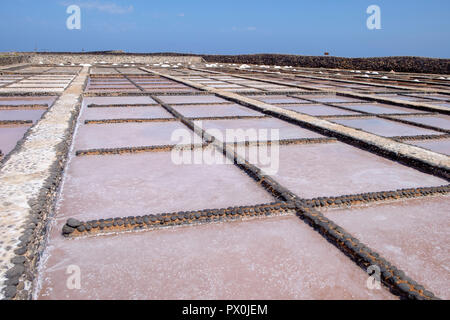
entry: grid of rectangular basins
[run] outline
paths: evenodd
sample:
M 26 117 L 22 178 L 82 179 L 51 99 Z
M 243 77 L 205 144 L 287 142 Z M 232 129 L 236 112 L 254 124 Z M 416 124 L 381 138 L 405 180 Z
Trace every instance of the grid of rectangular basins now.
M 146 71 L 136 67 L 125 67 L 103 66 L 101 67 L 95 67 L 91 69 L 91 76 L 89 77 L 88 84 L 86 88 L 86 92 L 98 93 L 101 92 L 146 92 L 150 93 L 165 92 L 196 92 L 197 90 L 183 84 L 161 77 L 152 75 Z
M 69 65 L 58 66 L 50 65 L 33 65 L 29 66 L 22 66 L 18 68 L 13 68 L 13 70 L 8 70 L 6 71 L 24 75 L 51 74 L 56 74 L 61 73 L 59 74 L 75 75 L 81 70 L 81 66 Z
M 300 199 L 325 202 L 321 211 L 382 254 L 442 298 L 449 298 L 448 255 L 448 197 L 439 195 L 411 200 L 402 197 L 394 202 L 376 204 L 369 201 L 360 206 L 343 207 L 328 199 L 346 195 L 367 194 L 417 188 L 431 188 L 447 185 L 447 181 L 307 129 L 213 95 L 203 94 L 183 84 L 150 74 L 132 73 L 117 67 L 101 67 L 92 72 L 86 92 L 141 92 L 138 96 L 86 96 L 82 105 L 49 239 L 39 274 L 40 287 L 35 293 L 35 298 L 44 299 L 232 299 L 396 299 L 387 289 L 371 290 L 366 286 L 368 275 L 339 250 L 283 206 L 270 213 L 267 208 L 279 208 L 283 201 L 280 195 L 266 186 L 272 182 L 259 180 L 237 165 L 226 162 L 223 151 L 192 131 L 192 125 L 202 129 L 219 143 L 249 142 L 235 145 L 237 154 L 260 170 L 277 169 L 270 178 Z M 242 79 L 231 75 L 217 75 L 179 70 L 170 72 L 187 80 L 226 91 L 240 92 L 248 97 L 273 105 L 389 137 L 444 136 L 449 118 L 414 109 L 321 93 L 265 82 Z M 177 164 L 174 160 L 174 144 L 204 144 L 188 155 L 191 160 L 207 151 L 215 155 L 215 163 Z M 65 284 L 67 265 L 79 265 L 85 277 L 81 290 L 69 290 Z M 267 154 L 268 148 L 254 143 L 264 141 L 274 143 L 279 140 L 280 146 L 270 165 L 250 154 Z M 71 242 L 60 233 L 70 217 L 84 222 L 71 232 L 86 236 Z M 247 137 L 240 140 L 227 134 L 233 129 L 264 131 L 269 135 Z M 305 81 L 311 86 L 335 86 L 332 82 Z M 377 116 L 394 116 L 411 124 Z M 195 224 L 188 228 L 167 228 L 185 224 Z M 102 236 L 88 237 L 95 228 Z M 440 126 L 440 132 L 422 126 Z M 149 232 L 132 232 L 136 230 L 153 230 Z
M 276 90 L 269 90 L 260 94 L 253 92 L 242 92 L 242 94 L 265 103 L 300 113 L 321 118 L 356 129 L 385 137 L 392 138 L 439 153 L 446 154 L 450 152 L 447 148 L 448 144 L 449 125 L 450 117 L 446 114 L 440 114 L 433 111 L 414 107 L 414 105 L 408 106 L 408 103 L 422 103 L 446 108 L 450 107 L 450 96 L 442 94 L 422 93 L 418 91 L 402 89 L 397 90 L 366 85 L 346 84 L 338 81 L 311 79 L 303 79 L 299 81 L 285 78 L 281 75 L 241 74 L 240 75 L 264 81 L 266 79 L 304 86 L 312 89 L 316 88 L 336 90 L 363 91 L 369 91 L 373 99 L 357 98 L 325 92 L 317 92 L 305 90 L 299 93 L 291 92 L 278 94 Z M 403 106 L 386 103 L 376 102 L 377 98 L 386 98 L 406 102 Z M 397 91 L 397 93 L 387 93 L 383 91 Z
M 32 92 L 36 93 L 43 92 L 54 92 L 56 93 L 64 91 L 75 77 L 74 75 L 64 75 L 50 74 L 46 75 L 44 74 L 38 75 L 28 75 L 24 77 L 16 77 L 15 80 L 0 87 L 0 92 L 6 92 L 4 93 L 15 92 Z M 12 77 L 9 79 L 14 79 Z
M 258 66 L 254 66 L 246 71 L 241 70 L 237 73 L 244 74 L 250 71 L 253 72 L 253 76 L 258 76 L 263 72 L 266 76 L 279 77 L 282 75 L 294 76 L 302 81 L 297 82 L 300 84 L 311 85 L 323 88 L 342 88 L 346 87 L 360 91 L 370 91 L 374 92 L 387 90 L 382 85 L 393 86 L 405 86 L 414 87 L 418 89 L 423 88 L 439 89 L 448 90 L 450 85 L 448 77 L 435 75 L 402 74 L 398 74 L 390 72 L 378 72 L 372 71 L 321 69 L 322 70 L 302 70 L 302 68 L 278 67 Z M 236 72 L 236 66 L 229 65 L 223 70 Z M 320 79 L 325 77 L 329 79 Z
M 55 101 L 56 97 L 47 97 L 43 96 L 35 97 L 0 97 L 0 160 L 11 152 L 16 147 L 17 143 L 21 140 L 32 125 L 37 122 L 52 104 Z
M 0 87 L 5 87 L 5 86 L 15 82 L 19 81 L 23 79 L 23 77 L 19 75 L 0 75 Z
M 439 139 L 449 131 L 449 117 L 445 115 L 437 115 L 432 112 L 425 111 L 404 107 L 355 99 L 341 96 L 321 94 L 322 95 L 301 94 L 279 95 L 273 94 L 267 95 L 249 95 L 248 97 L 276 106 L 303 114 L 324 118 L 334 122 L 382 136 L 387 137 L 435 136 Z M 389 119 L 381 119 L 376 116 L 390 116 Z
M 97 76 L 91 75 L 88 80 L 88 83 L 86 89 L 87 92 L 93 92 L 111 91 L 122 92 L 133 91 L 137 92 L 141 90 L 123 75 L 113 75 Z
M 181 92 L 194 92 L 196 90 L 182 84 L 156 76 L 142 76 L 132 75 L 126 76 L 122 75 L 94 76 L 92 75 L 89 79 L 86 89 L 87 92 L 142 92 L 140 91 L 149 92 L 164 92 L 168 91 Z
M 280 85 L 258 81 L 249 80 L 231 76 L 211 76 L 207 77 L 201 76 L 187 76 L 186 79 L 202 85 L 226 91 L 247 93 L 256 92 L 281 91 L 298 92 L 306 91 L 301 89 Z
M 68 87 L 81 67 L 68 66 L 64 67 L 56 66 L 26 66 L 15 68 L 11 70 L 6 69 L 0 77 L 0 159 L 4 160 L 6 156 L 18 146 L 18 142 L 22 140 L 32 125 L 36 123 L 54 102 L 57 98 L 56 95 L 62 92 Z

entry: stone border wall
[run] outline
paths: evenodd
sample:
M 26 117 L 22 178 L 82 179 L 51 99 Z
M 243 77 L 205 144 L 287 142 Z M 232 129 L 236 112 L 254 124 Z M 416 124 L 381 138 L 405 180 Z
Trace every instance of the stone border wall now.
M 199 56 L 196 57 L 192 56 L 174 56 L 152 55 L 128 54 L 102 54 L 88 53 L 84 54 L 68 53 L 50 53 L 48 54 L 40 53 L 29 55 L 29 62 L 35 64 L 57 64 L 63 63 L 65 64 L 69 63 L 82 64 L 92 64 L 104 62 L 112 64 L 114 63 L 119 64 L 134 64 L 132 63 L 141 64 L 166 63 L 200 63 L 204 60 Z
M 388 71 L 415 73 L 450 74 L 450 59 L 443 59 L 419 57 L 386 57 L 364 58 L 352 58 L 325 56 L 306 56 L 294 55 L 272 54 L 255 54 L 253 55 L 205 55 L 201 56 L 208 62 L 225 63 L 268 65 L 290 66 L 312 68 L 323 68 L 344 69 L 365 70 Z
M 26 63 L 28 62 L 30 57 L 27 55 L 4 55 L 0 54 L 0 66 L 14 65 L 15 64 Z
M 131 53 L 107 52 L 69 53 L 71 52 L 49 53 L 36 53 L 32 52 L 20 54 L 22 56 L 13 56 L 6 58 L 12 61 L 3 63 L 0 57 L 0 65 L 29 62 L 32 63 L 37 63 L 41 62 L 51 64 L 68 63 L 91 63 L 103 61 L 109 63 L 162 63 L 166 62 L 173 63 L 198 63 L 205 62 L 269 65 L 290 66 L 309 68 L 320 68 L 343 69 L 389 71 L 393 70 L 397 72 L 443 74 L 450 74 L 450 59 L 444 59 L 421 57 L 409 57 L 405 56 L 393 57 L 353 58 L 326 56 L 311 56 L 280 54 L 258 54 L 236 55 L 208 55 L 177 53 Z

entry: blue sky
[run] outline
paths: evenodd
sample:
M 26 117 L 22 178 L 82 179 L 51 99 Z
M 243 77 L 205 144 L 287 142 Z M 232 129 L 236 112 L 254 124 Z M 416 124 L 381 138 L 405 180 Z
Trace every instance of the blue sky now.
M 163 51 L 217 54 L 278 53 L 310 55 L 321 55 L 326 51 L 335 56 L 357 57 L 406 55 L 450 58 L 450 0 L 369 0 L 288 0 L 267 1 L 263 0 L 221 0 L 149 0 L 145 1 L 115 0 L 2 0 L 0 15 L 0 51 L 34 51 L 35 47 L 40 51 L 85 51 L 118 49 L 130 52 L 159 52 Z M 67 8 L 71 3 L 81 6 L 81 30 L 70 30 L 66 29 Z M 367 30 L 366 21 L 369 16 L 366 12 L 367 7 L 374 4 L 381 8 L 381 30 Z

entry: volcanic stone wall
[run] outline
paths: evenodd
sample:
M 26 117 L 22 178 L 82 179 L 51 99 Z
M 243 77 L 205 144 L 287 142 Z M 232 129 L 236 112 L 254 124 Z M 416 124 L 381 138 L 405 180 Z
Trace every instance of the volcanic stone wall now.
M 419 57 L 387 57 L 365 58 L 350 58 L 326 56 L 310 56 L 275 54 L 229 55 L 206 55 L 175 53 L 135 53 L 101 52 L 77 53 L 64 52 L 54 53 L 35 53 L 31 52 L 16 56 L 0 56 L 0 65 L 20 63 L 40 63 L 49 64 L 72 63 L 94 63 L 102 62 L 122 64 L 127 63 L 143 63 L 147 64 L 154 63 L 200 63 L 204 61 L 210 62 L 223 63 L 252 64 L 290 66 L 313 68 L 331 68 L 344 69 L 389 71 L 393 70 L 397 72 L 444 74 L 450 74 L 450 59 L 443 59 Z
M 330 68 L 347 69 L 366 70 L 389 71 L 393 70 L 397 72 L 422 73 L 445 74 L 450 73 L 450 59 L 441 59 L 418 57 L 390 57 L 368 58 L 352 58 L 317 56 L 283 55 L 281 54 L 256 54 L 252 55 L 205 55 L 201 56 L 208 62 L 249 64 L 269 65 L 292 66 L 314 68 Z
M 1 55 L 0 53 L 0 66 L 10 65 L 22 63 L 25 63 L 29 61 L 29 56 L 25 55 L 18 55 L 20 56 L 12 55 Z
M 103 62 L 121 64 L 130 64 L 134 63 L 139 64 L 166 63 L 198 63 L 202 62 L 202 58 L 198 56 L 194 57 L 189 55 L 183 56 L 170 56 L 156 55 L 140 54 L 92 53 L 38 53 L 36 54 L 32 54 L 29 58 L 29 62 L 35 64 L 41 63 L 46 64 L 74 63 L 77 64 L 91 64 Z

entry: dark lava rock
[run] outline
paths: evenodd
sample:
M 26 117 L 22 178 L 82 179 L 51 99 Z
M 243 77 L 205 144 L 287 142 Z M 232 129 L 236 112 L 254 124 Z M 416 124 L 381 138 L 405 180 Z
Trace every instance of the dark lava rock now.
M 423 294 L 424 292 L 424 296 L 425 295 L 432 298 L 434 297 L 434 294 L 431 292 L 427 290 L 424 290 Z
M 7 286 L 4 290 L 4 294 L 5 298 L 9 299 L 14 298 L 17 292 L 17 290 L 16 286 Z
M 18 255 L 22 255 L 26 253 L 27 251 L 27 247 L 21 247 L 17 249 L 13 252 Z
M 411 291 L 408 295 L 408 299 L 411 300 L 424 300 L 424 298 L 417 292 Z
M 408 292 L 410 291 L 410 289 L 409 285 L 405 283 L 402 283 L 397 286 L 403 291 Z
M 18 265 L 20 264 L 16 265 L 12 268 L 10 269 L 6 272 L 6 276 L 9 278 L 12 278 L 20 276 L 25 272 L 25 267 L 22 265 Z
M 76 228 L 81 225 L 81 222 L 75 219 L 71 218 L 69 218 L 66 223 L 69 227 Z
M 63 234 L 72 234 L 70 233 L 74 232 L 75 228 L 73 228 L 67 225 L 64 225 L 63 229 L 62 230 Z
M 394 274 L 399 277 L 405 277 L 405 273 L 404 272 L 400 270 L 396 270 Z
M 19 238 L 20 242 L 21 240 L 22 242 L 27 244 L 28 243 L 31 241 L 31 236 L 27 234 L 25 234 L 20 237 Z
M 413 284 L 415 289 L 421 291 L 425 291 L 425 288 L 422 286 L 418 284 L 416 284 L 410 283 Z
M 23 256 L 17 256 L 13 258 L 12 257 L 11 262 L 14 264 L 24 264 L 26 262 L 26 258 Z
M 20 283 L 19 282 L 20 277 L 13 277 L 15 278 L 11 278 L 5 281 L 5 285 L 8 286 L 16 286 Z

